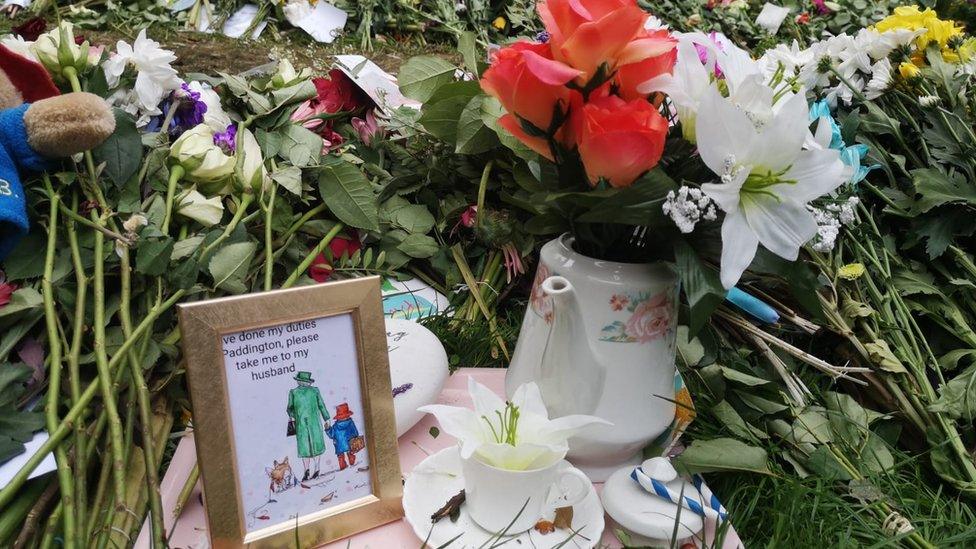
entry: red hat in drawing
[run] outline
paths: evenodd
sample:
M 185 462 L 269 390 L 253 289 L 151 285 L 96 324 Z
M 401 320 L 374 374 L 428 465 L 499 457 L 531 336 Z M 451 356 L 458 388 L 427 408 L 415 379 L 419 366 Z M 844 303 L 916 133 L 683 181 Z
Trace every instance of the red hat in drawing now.
M 348 403 L 343 403 L 336 406 L 335 420 L 338 421 L 351 418 L 353 414 L 349 409 Z

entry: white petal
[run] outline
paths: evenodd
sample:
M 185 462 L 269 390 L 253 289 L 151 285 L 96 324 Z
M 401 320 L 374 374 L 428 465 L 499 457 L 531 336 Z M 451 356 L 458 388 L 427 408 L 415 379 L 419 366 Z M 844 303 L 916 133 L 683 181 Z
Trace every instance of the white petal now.
M 780 172 L 790 166 L 800 151 L 808 131 L 809 117 L 806 99 L 804 94 L 796 94 L 785 102 L 753 143 L 754 147 L 750 152 L 750 161 L 756 165 L 776 173 Z
M 724 287 L 728 289 L 734 286 L 751 263 L 757 250 L 759 240 L 748 224 L 742 211 L 738 210 L 726 214 L 722 227 L 721 280 Z
M 535 444 L 520 444 L 516 446 L 499 443 L 488 443 L 480 446 L 475 453 L 478 459 L 487 464 L 504 470 L 527 470 L 545 467 L 563 458 L 568 450 L 568 446 L 554 446 Z
M 803 205 L 788 199 L 751 194 L 744 197 L 742 212 L 761 244 L 770 251 L 783 258 L 792 261 L 797 260 L 799 248 L 817 234 L 817 224 L 811 212 Z
M 789 171 L 783 177 L 798 182 L 794 184 L 778 185 L 770 189 L 773 193 L 782 198 L 791 200 L 801 204 L 805 204 L 817 198 L 833 191 L 848 179 L 845 173 L 845 166 L 840 158 L 840 152 L 832 149 L 804 150 L 795 160 Z
M 719 205 L 722 210 L 726 212 L 732 212 L 739 209 L 740 195 L 742 186 L 749 174 L 749 167 L 743 167 L 729 183 L 707 183 L 701 185 L 702 191 L 710 198 Z
M 521 385 L 516 389 L 512 398 L 512 403 L 517 407 L 523 415 L 530 414 L 537 415 L 542 417 L 548 419 L 548 411 L 543 400 L 540 389 L 536 383 L 532 382 Z
M 475 381 L 474 376 L 468 376 L 468 385 L 469 393 L 473 401 L 475 413 L 479 417 L 483 415 L 487 416 L 492 421 L 496 420 L 495 411 L 503 411 L 506 405 L 504 401 L 496 394 L 485 386 Z
M 751 121 L 745 113 L 720 95 L 716 89 L 711 88 L 703 95 L 696 122 L 696 136 L 699 153 L 705 164 L 718 175 L 723 175 L 725 161 L 731 154 L 739 161 L 744 161 L 748 156 L 750 145 L 756 137 L 756 131 Z
M 559 440 L 566 440 L 593 426 L 597 425 L 612 426 L 611 422 L 598 417 L 587 415 L 570 415 L 551 420 L 546 428 L 546 432 L 543 433 L 544 438 L 551 442 L 555 442 Z
M 467 408 L 443 405 L 429 405 L 418 408 L 418 411 L 434 415 L 444 432 L 457 439 L 460 445 L 461 455 L 464 459 L 470 457 L 478 447 L 486 441 L 482 427 L 483 421 L 471 410 Z

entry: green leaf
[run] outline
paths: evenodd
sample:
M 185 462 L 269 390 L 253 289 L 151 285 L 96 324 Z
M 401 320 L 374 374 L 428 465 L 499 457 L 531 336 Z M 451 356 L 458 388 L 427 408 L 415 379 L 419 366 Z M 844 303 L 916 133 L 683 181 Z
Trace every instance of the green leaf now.
M 860 463 L 867 474 L 878 473 L 891 469 L 894 465 L 894 458 L 887 444 L 881 437 L 874 433 L 869 432 L 868 437 L 864 446 L 860 453 Z
M 30 287 L 25 287 L 17 290 L 12 294 L 9 302 L 4 306 L 0 308 L 0 318 L 7 317 L 20 312 L 41 307 L 43 303 L 43 299 L 40 293 L 36 290 Z
M 788 409 L 788 406 L 781 403 L 770 400 L 753 393 L 741 390 L 733 391 L 743 402 L 747 406 L 751 408 L 760 414 L 765 415 L 777 414 Z
M 711 314 L 723 301 L 726 293 L 715 271 L 705 268 L 694 249 L 684 240 L 679 239 L 674 241 L 674 251 L 677 271 L 687 297 L 690 311 L 689 326 L 689 336 L 694 337 L 704 326 Z
M 833 441 L 833 431 L 831 430 L 830 421 L 824 408 L 811 406 L 806 409 L 797 416 L 793 423 L 792 432 L 794 440 L 798 443 L 821 444 Z
M 432 135 L 452 145 L 456 145 L 458 133 L 458 121 L 462 112 L 469 102 L 469 98 L 461 96 L 454 96 L 443 100 L 424 106 L 420 120 L 421 125 Z
M 753 387 L 757 386 L 768 385 L 772 383 L 771 381 L 764 379 L 724 366 L 720 365 L 721 373 L 727 380 L 735 382 L 742 385 Z
M 460 154 L 479 154 L 490 150 L 496 147 L 498 143 L 496 135 L 483 121 L 482 112 L 482 104 L 485 96 L 479 95 L 472 98 L 460 113 L 457 124 L 456 147 L 456 152 Z
M 811 453 L 806 461 L 805 465 L 820 476 L 828 480 L 851 480 L 850 474 L 847 470 L 837 459 L 831 451 L 828 446 L 819 446 Z
M 385 203 L 385 206 L 393 202 L 397 203 L 386 213 L 392 225 L 410 233 L 415 233 L 426 234 L 435 226 L 435 218 L 425 206 L 417 204 L 411 204 L 399 197 L 395 197 Z
M 485 125 L 494 131 L 500 143 L 512 151 L 519 157 L 528 161 L 533 161 L 538 158 L 538 154 L 516 137 L 498 123 L 499 119 L 506 113 L 498 99 L 490 96 L 484 96 L 482 103 L 482 119 Z
M 858 447 L 867 434 L 870 423 L 882 415 L 864 408 L 853 398 L 847 394 L 835 392 L 826 392 L 824 396 L 824 403 L 827 409 L 832 431 L 852 447 Z
M 434 239 L 426 235 L 413 233 L 406 235 L 397 247 L 398 250 L 411 257 L 416 258 L 428 258 L 436 254 L 440 248 L 438 242 Z
M 23 393 L 25 389 L 23 385 L 32 375 L 32 369 L 31 367 L 21 363 L 16 364 L 0 363 L 0 406 L 3 406 L 15 403 Z
M 655 168 L 637 180 L 629 187 L 623 189 L 612 196 L 600 201 L 587 212 L 577 218 L 578 222 L 597 222 L 647 226 L 662 226 L 665 222 L 666 218 L 661 207 L 668 192 L 677 188 L 677 184 L 660 168 Z
M 687 326 L 680 324 L 677 328 L 676 342 L 677 352 L 684 364 L 689 367 L 697 367 L 706 355 L 704 346 L 698 338 L 689 338 L 689 330 Z
M 288 124 L 278 133 L 281 137 L 280 149 L 285 153 L 286 158 L 294 167 L 306 167 L 317 163 L 321 156 L 323 142 L 321 137 L 309 130 L 297 124 Z
M 142 159 L 142 142 L 133 117 L 120 109 L 116 108 L 113 112 L 116 124 L 116 128 L 112 135 L 92 151 L 96 165 L 104 163 L 104 172 L 117 187 L 122 187 L 139 171 Z
M 939 397 L 937 401 L 929 406 L 929 410 L 934 412 L 943 413 L 954 419 L 962 419 L 971 423 L 976 417 L 976 364 L 969 367 L 939 388 Z
M 915 205 L 920 212 L 926 212 L 937 206 L 949 203 L 961 202 L 972 205 L 976 205 L 976 186 L 967 183 L 965 178 L 960 173 L 950 177 L 937 168 L 919 168 L 911 171 L 916 191 L 920 196 Z
M 889 347 L 886 341 L 882 340 L 873 340 L 875 341 L 865 343 L 864 346 L 868 352 L 871 360 L 883 370 L 894 373 L 907 373 L 907 369 Z
M 224 246 L 215 253 L 209 264 L 209 270 L 214 280 L 214 288 L 224 288 L 237 286 L 235 282 L 240 283 L 246 274 L 251 261 L 257 249 L 257 244 L 249 241 L 231 244 Z
M 462 57 L 465 68 L 470 72 L 476 76 L 480 76 L 478 66 L 479 52 L 476 40 L 476 36 L 473 32 L 467 31 L 460 34 L 458 38 L 458 50 Z
M 944 370 L 951 371 L 957 369 L 961 360 L 967 357 L 969 357 L 971 361 L 976 359 L 976 349 L 968 348 L 964 349 L 957 349 L 949 352 L 938 358 L 939 367 Z
M 417 56 L 408 60 L 401 67 L 398 74 L 398 81 L 401 92 L 407 97 L 424 103 L 429 99 L 437 88 L 454 80 L 454 74 L 456 67 L 451 63 L 442 58 L 431 56 Z
M 767 451 L 731 438 L 718 438 L 710 440 L 695 440 L 678 456 L 673 459 L 675 467 L 687 474 L 717 471 L 743 471 L 766 474 L 771 474 L 768 465 Z
M 713 406 L 711 410 L 712 414 L 718 419 L 721 425 L 739 437 L 749 440 L 754 440 L 758 438 L 764 439 L 769 437 L 766 433 L 749 425 L 734 408 L 731 404 L 723 400 Z
M 23 443 L 31 440 L 34 432 L 44 427 L 45 423 L 43 414 L 38 412 L 31 412 L 19 411 L 11 407 L 6 407 L 0 411 L 0 433 L 11 438 L 16 441 Z
M 22 239 L 3 262 L 3 268 L 8 281 L 16 281 L 39 277 L 43 275 L 45 258 L 43 253 L 38 253 L 38 250 L 45 250 L 47 238 L 39 233 L 32 232 Z
M 138 246 L 136 256 L 136 265 L 135 270 L 140 273 L 151 276 L 159 276 L 165 273 L 172 257 L 175 243 L 172 238 L 167 237 L 140 240 Z
M 323 200 L 340 221 L 352 227 L 375 231 L 379 230 L 379 216 L 376 198 L 371 185 L 365 176 L 355 165 L 335 158 L 322 167 L 319 179 L 319 191 Z
M 301 196 L 302 192 L 302 174 L 301 169 L 295 166 L 287 166 L 277 170 L 271 174 L 272 179 L 282 187 L 296 196 Z

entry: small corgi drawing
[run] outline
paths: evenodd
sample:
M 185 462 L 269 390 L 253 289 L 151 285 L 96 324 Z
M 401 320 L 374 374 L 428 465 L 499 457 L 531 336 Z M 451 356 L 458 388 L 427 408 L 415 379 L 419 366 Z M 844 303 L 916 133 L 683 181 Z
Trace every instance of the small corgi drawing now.
M 273 493 L 278 493 L 291 486 L 292 470 L 287 455 L 280 463 L 275 459 L 272 468 L 266 468 L 266 473 L 270 479 L 270 483 L 269 490 Z

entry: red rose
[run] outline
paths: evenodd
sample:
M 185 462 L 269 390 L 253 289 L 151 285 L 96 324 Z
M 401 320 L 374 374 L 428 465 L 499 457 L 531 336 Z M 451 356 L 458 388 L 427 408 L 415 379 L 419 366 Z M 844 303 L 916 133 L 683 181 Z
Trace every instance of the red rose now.
M 46 21 L 40 17 L 34 17 L 17 26 L 12 27 L 11 31 L 22 38 L 26 41 L 36 41 L 41 34 L 45 32 L 46 28 Z
M 612 187 L 627 187 L 642 174 L 656 165 L 661 157 L 668 128 L 668 123 L 655 107 L 642 98 L 628 102 L 616 96 L 607 96 L 592 100 L 584 106 L 579 117 L 579 152 L 591 184 L 595 185 L 601 178 L 606 179 Z
M 353 237 L 337 235 L 329 244 L 330 253 L 333 259 L 340 259 L 345 253 L 346 257 L 350 257 L 362 248 L 362 244 L 357 236 Z M 326 282 L 330 279 L 333 269 L 331 262 L 326 258 L 325 254 L 319 254 L 308 269 L 309 276 L 320 283 Z
M 499 124 L 535 151 L 552 159 L 547 142 L 544 138 L 530 135 L 523 130 L 519 117 L 543 132 L 550 128 L 557 107 L 565 112 L 575 92 L 566 87 L 567 83 L 579 75 L 579 71 L 552 59 L 552 53 L 548 44 L 539 44 L 522 41 L 501 49 L 493 54 L 491 66 L 486 70 L 481 80 L 481 86 L 486 93 L 498 99 L 508 113 L 499 119 Z
M 11 300 L 13 294 L 18 288 L 18 286 L 14 284 L 5 282 L 0 282 L 0 308 L 6 306 Z M 0 280 L 2 280 L 1 276 Z
M 339 69 L 331 69 L 328 78 L 314 78 L 313 82 L 317 92 L 317 97 L 311 100 L 320 111 L 331 113 L 346 111 L 353 111 L 370 104 L 370 100 L 348 76 Z

